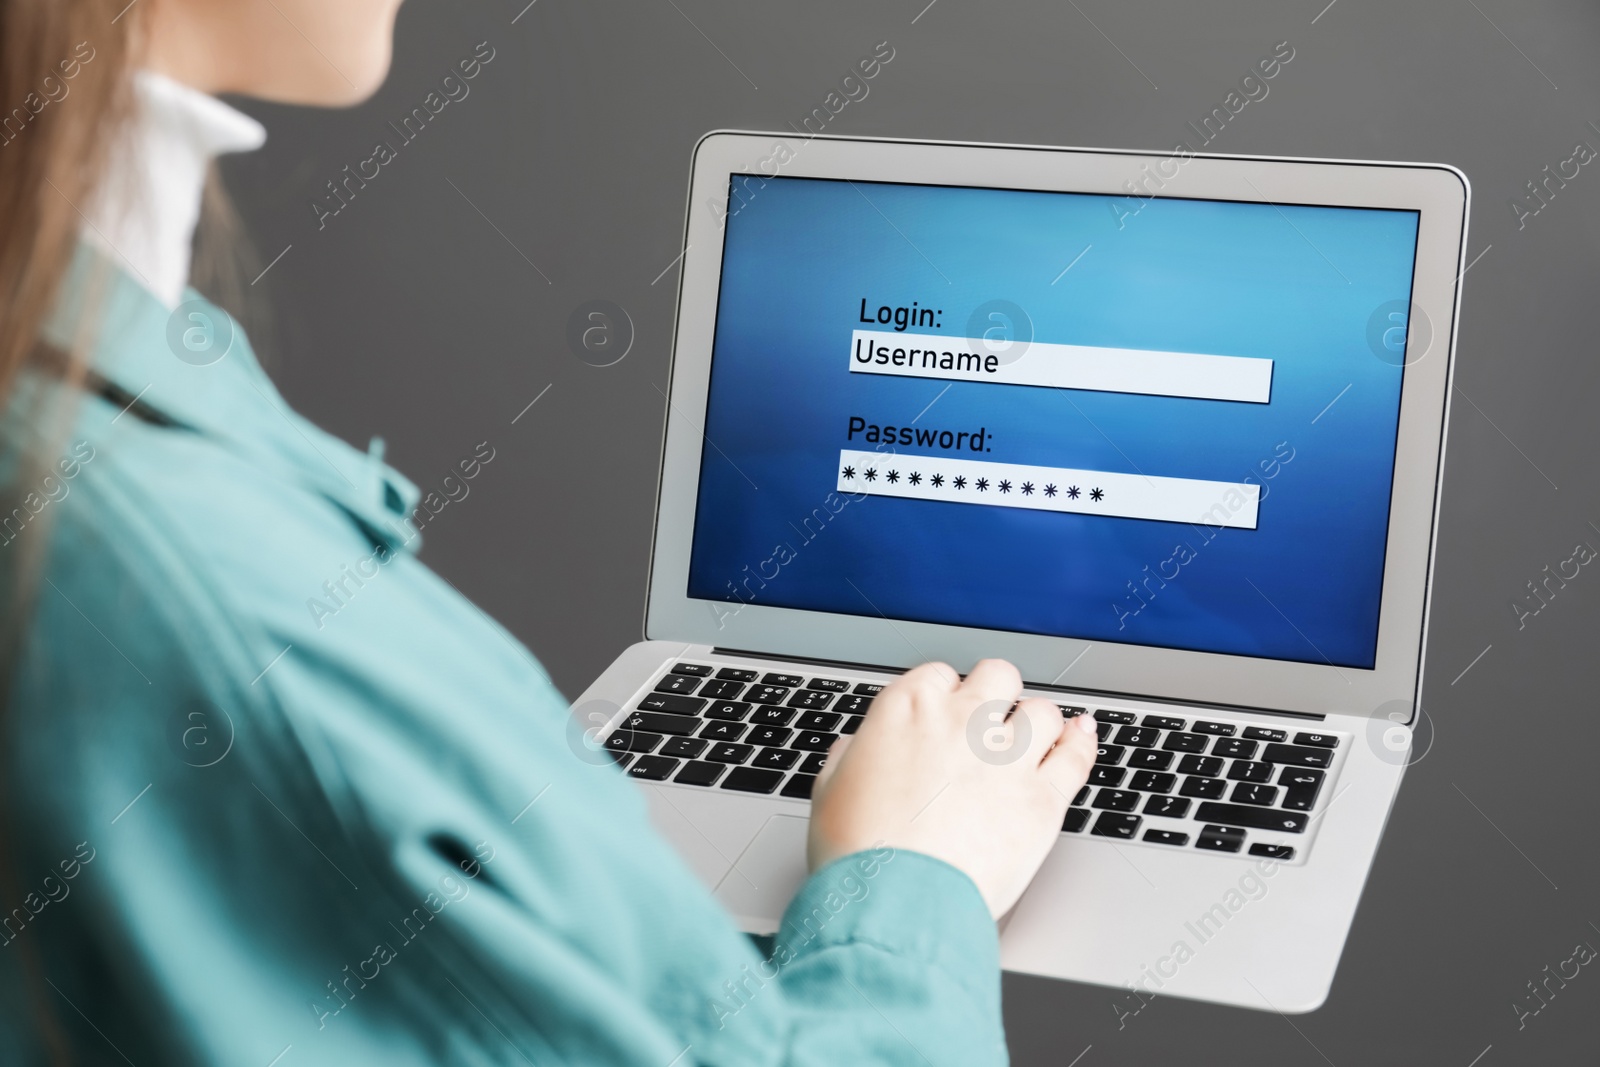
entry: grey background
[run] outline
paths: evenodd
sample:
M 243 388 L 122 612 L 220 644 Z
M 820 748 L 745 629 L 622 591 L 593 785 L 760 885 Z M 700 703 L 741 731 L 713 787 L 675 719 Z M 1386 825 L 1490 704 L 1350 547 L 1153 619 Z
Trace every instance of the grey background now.
M 1600 571 L 1588 566 L 1520 629 L 1510 603 L 1583 540 L 1600 549 L 1593 321 L 1600 164 L 1590 164 L 1520 230 L 1508 200 L 1582 141 L 1600 148 L 1600 12 L 1591 3 L 1507 0 L 1240 2 L 827 2 L 778 8 L 716 0 L 579 3 L 559 0 L 438 3 L 411 2 L 400 14 L 395 69 L 380 94 L 356 110 L 318 113 L 249 104 L 272 131 L 266 149 L 225 167 L 262 265 L 289 249 L 249 291 L 270 323 L 256 338 L 291 402 L 355 444 L 385 435 L 391 460 L 427 489 L 487 438 L 498 457 L 427 531 L 424 558 L 536 651 L 567 695 L 576 695 L 641 629 L 646 573 L 689 151 L 713 127 L 784 129 L 802 119 L 879 40 L 897 54 L 829 132 L 1167 150 L 1283 39 L 1297 55 L 1210 147 L 1211 151 L 1450 162 L 1468 173 L 1475 189 L 1466 280 L 1425 697 L 1437 740 L 1405 781 L 1327 1007 L 1296 1018 L 1161 999 L 1119 1023 L 1110 989 L 1007 976 L 1007 1027 L 1016 1064 L 1501 1064 L 1593 1061 L 1600 975 L 1586 968 L 1520 1028 L 1513 1003 L 1582 941 L 1600 947 L 1591 792 Z M 497 51 L 464 100 L 452 104 L 321 231 L 309 206 L 325 182 L 359 160 L 481 40 Z M 637 330 L 628 358 L 606 369 L 581 363 L 564 343 L 568 314 L 595 297 L 624 306 Z

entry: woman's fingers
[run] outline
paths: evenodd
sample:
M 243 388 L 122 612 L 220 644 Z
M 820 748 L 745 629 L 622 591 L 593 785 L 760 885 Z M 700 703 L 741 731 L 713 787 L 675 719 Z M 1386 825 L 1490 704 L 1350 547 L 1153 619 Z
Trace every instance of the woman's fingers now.
M 1085 783 L 1093 767 L 1098 751 L 1098 739 L 1095 722 L 1091 714 L 1086 713 L 1065 721 L 1055 748 L 1046 755 L 1039 766 L 1059 791 L 1070 799 Z
M 1002 700 L 1009 704 L 1015 702 L 1022 689 L 1022 682 L 1017 668 L 1007 661 L 999 659 L 986 659 L 977 663 L 961 685 L 960 692 L 978 704 Z
M 813 794 L 819 793 L 826 789 L 828 783 L 832 778 L 839 763 L 852 742 L 854 735 L 842 735 L 830 745 L 822 767 L 813 786 Z
M 1015 743 L 1026 746 L 1017 763 L 1030 768 L 1038 768 L 1047 754 L 1057 743 L 1067 725 L 1058 706 L 1045 698 L 1028 698 L 1018 703 L 1012 715 Z
M 932 697 L 943 698 L 956 689 L 961 680 L 954 668 L 943 662 L 929 662 L 914 668 L 892 682 L 880 693 L 879 697 L 892 692 L 913 695 L 920 693 Z

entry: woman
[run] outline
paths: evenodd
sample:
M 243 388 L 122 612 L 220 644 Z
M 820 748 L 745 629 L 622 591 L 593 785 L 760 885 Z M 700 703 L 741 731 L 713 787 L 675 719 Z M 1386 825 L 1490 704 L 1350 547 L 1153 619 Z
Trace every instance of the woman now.
M 984 660 L 963 680 L 942 663 L 916 668 L 882 691 L 858 733 L 831 753 L 812 804 L 809 878 L 765 960 L 650 829 L 633 782 L 568 750 L 564 702 L 527 652 L 416 560 L 415 488 L 372 449 L 362 454 L 291 413 L 225 315 L 186 286 L 190 240 L 210 157 L 260 144 L 260 127 L 208 95 L 228 91 L 280 102 L 344 106 L 369 96 L 387 70 L 395 0 L 108 0 L 0 0 L 0 100 L 18 102 L 0 144 L 0 318 L 6 615 L 0 1045 L 5 1063 L 92 1061 L 173 1064 L 815 1064 L 1003 1062 L 995 918 L 1011 907 L 1044 857 L 1093 759 L 1093 724 L 1067 725 L 1049 701 L 1020 701 L 1032 735 L 1025 756 L 1002 766 L 976 758 L 965 743 L 966 720 L 984 703 L 1020 696 L 1016 670 Z M 335 615 L 305 610 L 330 582 L 346 590 Z

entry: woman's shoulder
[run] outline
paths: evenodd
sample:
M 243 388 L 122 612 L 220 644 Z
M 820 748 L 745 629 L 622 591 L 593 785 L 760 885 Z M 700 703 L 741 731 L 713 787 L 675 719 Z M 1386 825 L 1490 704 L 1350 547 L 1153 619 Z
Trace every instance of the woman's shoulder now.
M 290 765 L 306 765 L 311 779 L 340 797 L 357 788 L 364 798 L 339 810 L 382 808 L 390 821 L 403 819 L 408 801 L 381 784 L 382 773 L 364 767 L 373 752 L 407 765 L 425 748 L 452 750 L 480 779 L 516 780 L 509 754 L 537 751 L 529 730 L 547 731 L 565 702 L 531 656 L 401 547 L 379 538 L 318 486 L 199 432 L 122 417 L 102 399 L 89 397 L 45 476 L 29 489 L 37 509 L 0 550 L 16 561 L 37 560 L 23 668 L 18 677 L 17 721 L 27 723 L 41 761 L 54 749 L 55 791 L 74 781 L 72 807 L 103 802 L 95 776 L 110 784 L 157 767 L 180 771 L 208 754 L 219 723 L 251 742 L 227 761 L 271 777 Z
M 85 396 L 70 433 L 46 453 L 55 473 L 30 484 L 23 472 L 14 481 L 33 495 L 12 545 L 0 545 L 0 554 L 33 543 L 44 559 L 40 594 L 57 594 L 77 607 L 36 616 L 46 635 L 44 655 L 68 668 L 94 659 L 107 649 L 50 637 L 52 627 L 79 628 L 87 620 L 117 646 L 149 644 L 151 656 L 180 656 L 188 673 L 214 692 L 298 702 L 333 685 L 369 694 L 404 676 L 410 693 L 436 695 L 440 704 L 475 698 L 490 707 L 565 706 L 533 656 L 415 557 L 420 538 L 411 519 L 417 491 L 376 456 L 360 453 L 287 411 L 246 412 L 261 432 L 253 439 L 143 419 L 100 396 Z
M 69 432 L 12 467 L 8 480 L 12 507 L 0 521 L 0 551 L 35 551 L 52 579 L 78 586 L 115 577 L 115 585 L 149 602 L 181 605 L 187 614 L 206 604 L 237 610 L 252 602 L 270 602 L 312 579 L 333 558 L 370 547 L 370 538 L 315 491 L 229 450 L 204 434 L 111 411 L 100 398 L 88 398 Z
M 70 432 L 11 465 L 7 480 L 10 508 L 0 521 L 0 553 L 8 554 L 7 582 L 30 596 L 36 666 L 55 672 L 90 671 L 116 693 L 122 681 L 143 682 L 157 701 L 174 686 L 223 693 L 238 690 L 232 680 L 271 643 L 269 607 L 290 583 L 295 556 L 316 553 L 316 530 L 295 530 L 294 510 L 274 505 L 273 494 L 236 462 L 195 435 L 143 423 L 126 414 L 114 423 L 98 400 L 84 400 Z

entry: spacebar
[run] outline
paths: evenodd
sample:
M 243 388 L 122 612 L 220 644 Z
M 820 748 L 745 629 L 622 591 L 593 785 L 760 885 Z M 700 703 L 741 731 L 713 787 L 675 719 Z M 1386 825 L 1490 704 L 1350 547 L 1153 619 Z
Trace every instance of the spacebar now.
M 1308 816 L 1298 813 L 1248 806 L 1208 802 L 1200 804 L 1194 818 L 1200 822 L 1221 824 L 1294 833 L 1303 833 L 1309 821 Z

